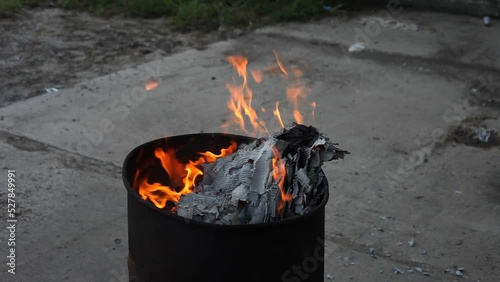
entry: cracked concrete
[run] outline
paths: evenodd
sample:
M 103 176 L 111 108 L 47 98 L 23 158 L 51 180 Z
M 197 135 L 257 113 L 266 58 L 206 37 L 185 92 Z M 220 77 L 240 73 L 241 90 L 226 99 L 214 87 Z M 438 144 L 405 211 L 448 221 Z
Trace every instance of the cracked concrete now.
M 126 154 L 136 146 L 159 137 L 198 132 L 220 132 L 219 126 L 229 117 L 225 104 L 229 96 L 224 84 L 236 76 L 226 60 L 227 55 L 237 53 L 246 55 L 250 60 L 249 68 L 260 68 L 273 61 L 273 49 L 279 53 L 285 65 L 297 65 L 304 71 L 304 83 L 312 89 L 311 100 L 317 101 L 315 126 L 352 153 L 344 161 L 327 164 L 323 167 L 331 185 L 326 221 L 327 255 L 325 275 L 340 281 L 496 281 L 500 273 L 500 230 L 497 223 L 500 213 L 499 147 L 481 148 L 442 142 L 448 129 L 464 121 L 467 117 L 488 116 L 488 126 L 499 130 L 500 32 L 497 26 L 485 28 L 470 17 L 404 10 L 392 16 L 395 21 L 416 23 L 417 31 L 381 26 L 379 34 L 369 37 L 370 42 L 360 53 L 348 53 L 347 49 L 354 40 L 357 29 L 363 30 L 362 19 L 374 14 L 360 13 L 303 24 L 288 24 L 265 28 L 236 39 L 211 44 L 204 50 L 190 50 L 142 65 L 81 82 L 70 88 L 20 101 L 0 109 L 0 146 L 3 170 L 16 169 L 18 184 L 16 197 L 19 201 L 18 266 L 16 276 L 7 275 L 4 263 L 0 277 L 2 281 L 88 281 L 126 281 L 127 232 L 126 221 L 126 192 L 121 182 L 120 167 Z M 272 108 L 277 100 L 286 105 L 283 83 L 273 78 L 265 78 L 263 85 L 254 85 L 256 107 Z M 148 93 L 141 90 L 152 77 L 161 85 Z M 454 266 L 465 267 L 464 277 L 460 278 L 446 270 Z M 290 109 L 283 112 L 286 121 L 291 122 Z M 405 274 L 395 274 L 393 268 L 404 270 Z M 414 248 L 407 244 L 412 238 L 416 242 Z M 415 271 L 420 266 L 428 276 Z M 7 230 L 1 230 L 0 235 L 5 239 Z M 370 248 L 374 249 L 375 257 L 370 256 Z M 1 198 L 5 199 L 5 191 L 0 191 Z M 0 178 L 5 183 L 6 172 Z

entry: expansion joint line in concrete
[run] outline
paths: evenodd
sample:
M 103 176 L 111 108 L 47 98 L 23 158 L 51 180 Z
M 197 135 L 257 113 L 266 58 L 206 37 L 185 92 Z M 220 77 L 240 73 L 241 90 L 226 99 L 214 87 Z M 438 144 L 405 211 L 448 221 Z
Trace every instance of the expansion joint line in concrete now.
M 106 161 L 94 158 L 74 152 L 49 144 L 47 144 L 31 138 L 3 130 L 0 130 L 0 140 L 4 143 L 9 144 L 18 149 L 24 151 L 51 151 L 61 156 L 66 156 L 70 159 L 76 160 L 80 160 L 82 164 L 87 165 L 84 167 L 93 167 L 95 166 L 111 168 L 112 170 L 117 172 L 121 172 L 121 166 L 114 163 L 110 161 Z M 27 149 L 22 146 L 18 143 L 31 143 L 30 147 L 34 147 L 37 149 Z
M 398 63 L 396 64 L 407 63 L 416 63 L 425 66 L 445 67 L 451 69 L 457 69 L 461 71 L 468 72 L 475 71 L 481 73 L 493 74 L 496 77 L 500 77 L 500 69 L 495 67 L 466 62 L 462 62 L 451 59 L 444 58 L 409 55 L 401 53 L 385 52 L 372 49 L 365 49 L 364 51 L 351 53 L 347 51 L 348 46 L 341 43 L 328 41 L 315 38 L 304 38 L 291 35 L 269 32 L 266 33 L 255 34 L 255 36 L 270 37 L 277 39 L 281 38 L 287 40 L 299 41 L 305 44 L 309 44 L 317 46 L 329 46 L 338 48 L 339 49 L 333 52 L 340 57 L 348 56 L 355 59 L 370 59 L 385 64 Z

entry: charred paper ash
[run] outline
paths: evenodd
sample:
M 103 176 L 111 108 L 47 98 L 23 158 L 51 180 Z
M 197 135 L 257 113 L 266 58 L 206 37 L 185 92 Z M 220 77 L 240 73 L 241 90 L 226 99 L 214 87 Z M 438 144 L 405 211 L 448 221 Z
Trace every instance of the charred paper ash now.
M 239 149 L 234 153 L 209 164 L 204 164 L 204 173 L 203 180 L 195 187 L 194 192 L 182 196 L 177 206 L 177 214 L 184 217 L 209 223 L 228 225 L 253 224 L 269 222 L 304 214 L 316 206 L 321 199 L 325 188 L 322 181 L 325 176 L 321 169 L 323 162 L 343 158 L 347 151 L 337 148 L 337 144 L 332 142 L 315 128 L 311 126 L 295 124 L 267 138 L 261 138 L 249 144 L 240 145 Z

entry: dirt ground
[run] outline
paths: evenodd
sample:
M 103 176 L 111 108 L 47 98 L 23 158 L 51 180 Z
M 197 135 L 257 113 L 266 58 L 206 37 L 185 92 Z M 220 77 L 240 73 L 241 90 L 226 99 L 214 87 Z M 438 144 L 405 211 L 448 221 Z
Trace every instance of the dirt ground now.
M 167 26 L 163 19 L 144 19 L 119 17 L 102 18 L 87 13 L 56 9 L 26 10 L 10 18 L 0 18 L 0 30 L 2 37 L 0 44 L 0 87 L 3 91 L 0 101 L 0 106 L 45 93 L 53 88 L 60 89 L 85 79 L 89 79 L 160 58 L 166 55 L 192 48 L 200 49 L 217 40 L 227 38 L 227 33 L 215 32 L 198 32 L 182 33 Z

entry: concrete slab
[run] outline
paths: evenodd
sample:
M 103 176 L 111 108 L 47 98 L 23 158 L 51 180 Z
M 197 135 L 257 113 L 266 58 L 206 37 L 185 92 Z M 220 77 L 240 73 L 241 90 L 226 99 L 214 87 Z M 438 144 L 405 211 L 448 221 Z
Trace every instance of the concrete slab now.
M 257 31 L 258 34 L 267 34 L 277 36 L 291 36 L 305 40 L 316 40 L 333 44 L 341 44 L 347 57 L 358 55 L 347 52 L 348 47 L 357 42 L 365 43 L 365 52 L 376 51 L 398 55 L 406 55 L 450 63 L 465 63 L 484 66 L 488 68 L 500 68 L 500 33 L 497 26 L 491 28 L 483 26 L 481 18 L 459 15 L 448 15 L 440 13 L 408 10 L 398 6 L 389 5 L 372 11 L 368 13 L 350 13 L 346 16 L 339 15 L 335 17 L 327 18 L 319 22 L 300 24 L 290 24 L 279 26 L 267 27 Z
M 242 53 L 249 57 L 251 69 L 264 67 L 275 59 L 272 50 L 279 52 L 285 66 L 298 65 L 304 72 L 304 84 L 312 88 L 311 100 L 317 101 L 316 118 L 313 124 L 352 153 L 342 162 L 326 164 L 324 169 L 331 183 L 331 197 L 327 207 L 327 247 L 332 255 L 326 262 L 326 271 L 337 280 L 380 281 L 452 281 L 457 277 L 443 271 L 457 265 L 466 268 L 465 278 L 474 281 L 494 281 L 498 275 L 499 249 L 492 246 L 500 232 L 494 223 L 500 212 L 498 197 L 498 146 L 486 149 L 437 142 L 450 127 L 462 122 L 468 117 L 485 116 L 491 127 L 500 127 L 496 101 L 484 105 L 472 98 L 471 93 L 489 91 L 497 86 L 480 84 L 486 77 L 496 81 L 499 74 L 498 61 L 476 54 L 475 38 L 483 38 L 465 17 L 411 12 L 400 16 L 407 20 L 419 16 L 419 24 L 430 26 L 416 31 L 386 30 L 377 37 L 380 42 L 355 55 L 346 55 L 345 47 L 352 43 L 352 31 L 360 17 L 345 21 L 334 18 L 315 23 L 268 28 L 233 41 L 219 42 L 202 51 L 189 51 L 82 83 L 70 89 L 37 97 L 0 109 L 3 150 L 9 153 L 4 160 L 30 173 L 21 177 L 26 179 L 36 169 L 47 184 L 38 197 L 48 197 L 46 190 L 55 189 L 60 196 L 46 200 L 57 209 L 47 214 L 45 203 L 37 206 L 33 200 L 33 211 L 42 212 L 40 224 L 28 227 L 25 239 L 33 249 L 42 248 L 40 252 L 27 254 L 25 280 L 38 270 L 55 268 L 65 260 L 64 255 L 69 254 L 69 262 L 78 254 L 84 257 L 81 268 L 65 268 L 53 273 L 41 272 L 44 281 L 51 281 L 56 277 L 110 281 L 117 278 L 110 268 L 121 274 L 126 249 L 112 245 L 115 237 L 125 242 L 125 195 L 117 170 L 127 153 L 136 145 L 165 136 L 201 132 L 219 132 L 221 123 L 228 118 L 226 82 L 238 78 L 225 59 L 229 54 Z M 286 121 L 291 122 L 291 111 L 286 102 L 283 82 L 277 77 L 266 77 L 261 85 L 254 84 L 256 109 L 265 108 L 270 132 L 278 128 L 270 113 L 275 101 L 281 101 Z M 25 153 L 8 146 L 16 135 L 23 140 L 36 140 L 37 146 L 51 146 L 48 152 Z M 52 167 L 62 167 L 58 160 L 52 165 L 43 165 L 54 153 L 64 162 L 78 167 L 66 169 L 61 178 L 51 179 Z M 443 57 L 443 46 L 457 43 L 464 51 L 462 55 Z M 404 269 L 422 267 L 430 276 L 419 273 L 395 275 L 393 267 Z M 160 82 L 160 86 L 148 92 L 141 91 L 152 77 Z M 64 228 L 65 239 L 50 241 L 49 236 Z M 471 30 L 474 35 L 457 41 L 453 34 Z M 47 264 L 38 263 L 35 254 L 52 256 Z M 449 36 L 437 35 L 431 28 L 434 24 L 440 27 Z M 497 41 L 490 40 L 485 50 L 495 55 L 498 49 L 490 49 Z M 81 205 L 74 206 L 72 192 L 82 198 Z M 59 204 L 66 213 L 64 218 L 55 216 Z M 42 164 L 33 167 L 26 164 L 30 158 Z M 369 256 L 369 248 L 374 248 L 378 259 Z M 82 272 L 95 267 L 94 277 Z M 413 238 L 417 242 L 415 247 L 408 246 L 407 241 Z M 111 193 L 102 193 L 102 182 Z M 337 28 L 331 28 L 331 21 L 339 23 Z M 330 40 L 330 31 L 339 39 Z M 49 217 L 57 218 L 54 226 Z M 106 255 L 114 257 L 112 264 Z
M 16 169 L 16 188 L 15 192 L 16 210 L 16 258 L 15 275 L 7 273 L 8 265 L 2 264 L 0 275 L 0 280 L 21 282 L 38 281 L 124 281 L 121 276 L 123 272 L 127 280 L 126 258 L 128 254 L 127 241 L 126 194 L 121 182 L 121 169 L 109 163 L 104 163 L 84 158 L 80 163 L 67 163 L 68 153 L 33 140 L 0 131 L 0 150 L 2 158 L 2 173 L 0 178 L 3 183 L 7 183 L 7 169 Z M 8 238 L 7 228 L 1 228 L 0 233 L 1 238 Z M 5 188 L 0 193 L 1 198 L 6 202 L 7 192 Z M 2 221 L 6 220 L 6 210 L 1 215 Z
M 434 150 L 425 164 L 418 168 L 396 189 L 388 189 L 378 173 L 370 169 L 358 172 L 346 171 L 343 165 L 336 172 L 337 178 L 333 188 L 327 210 L 330 217 L 326 219 L 327 234 L 331 234 L 331 241 L 338 245 L 335 266 L 330 268 L 345 275 L 348 270 L 354 273 L 366 273 L 369 265 L 368 272 L 380 278 L 374 281 L 388 279 L 388 268 L 382 265 L 387 264 L 403 270 L 413 269 L 413 276 L 407 273 L 398 279 L 393 276 L 394 281 L 454 281 L 456 277 L 454 271 L 448 272 L 455 266 L 464 267 L 466 271 L 465 278 L 471 281 L 494 280 L 498 272 L 498 253 L 500 241 L 500 230 L 495 222 L 500 214 L 499 190 L 500 179 L 497 172 L 500 166 L 498 156 L 500 149 L 496 148 L 486 151 L 461 145 L 440 148 Z M 374 248 L 378 260 L 366 261 L 370 248 Z M 350 274 L 361 281 L 373 281 L 363 274 Z M 425 277 L 415 271 L 415 267 L 423 268 L 431 276 Z M 410 239 L 415 241 L 415 247 L 408 246 Z M 364 184 L 359 183 L 356 179 L 363 180 Z M 385 166 L 382 161 L 378 166 Z
M 301 65 L 305 74 L 304 83 L 310 87 L 312 92 L 311 99 L 318 103 L 315 124 L 333 138 L 349 143 L 349 147 L 362 148 L 361 143 L 371 137 L 389 135 L 391 143 L 411 144 L 419 133 L 431 131 L 435 126 L 445 125 L 442 114 L 455 103 L 467 86 L 463 81 L 445 80 L 430 69 L 419 71 L 417 65 L 383 64 L 354 58 L 346 60 L 338 49 L 327 46 L 319 46 L 292 38 L 275 38 L 265 35 L 252 35 L 236 41 L 223 42 L 212 45 L 205 51 L 190 51 L 90 81 L 91 91 L 83 84 L 71 89 L 41 96 L 0 109 L 0 113 L 4 118 L 0 128 L 87 156 L 120 164 L 128 152 L 137 145 L 163 136 L 201 132 L 220 132 L 220 125 L 230 116 L 225 103 L 230 96 L 225 88 L 226 82 L 237 76 L 226 60 L 226 55 L 244 53 L 249 57 L 250 67 L 260 68 L 274 61 L 273 49 L 280 52 L 284 65 Z M 275 101 L 282 101 L 286 121 L 291 122 L 291 111 L 286 107 L 285 88 L 280 79 L 265 79 L 263 84 L 256 86 L 254 104 L 258 108 L 263 107 L 273 109 Z M 155 77 L 161 82 L 159 87 L 147 93 L 142 88 L 151 77 Z M 425 102 L 434 98 L 437 92 L 441 96 L 430 105 Z M 365 148 L 361 153 L 374 152 L 373 148 Z M 433 86 L 422 92 L 423 85 Z M 408 124 L 412 124 L 412 130 L 408 132 Z M 270 117 L 271 124 L 276 120 Z

